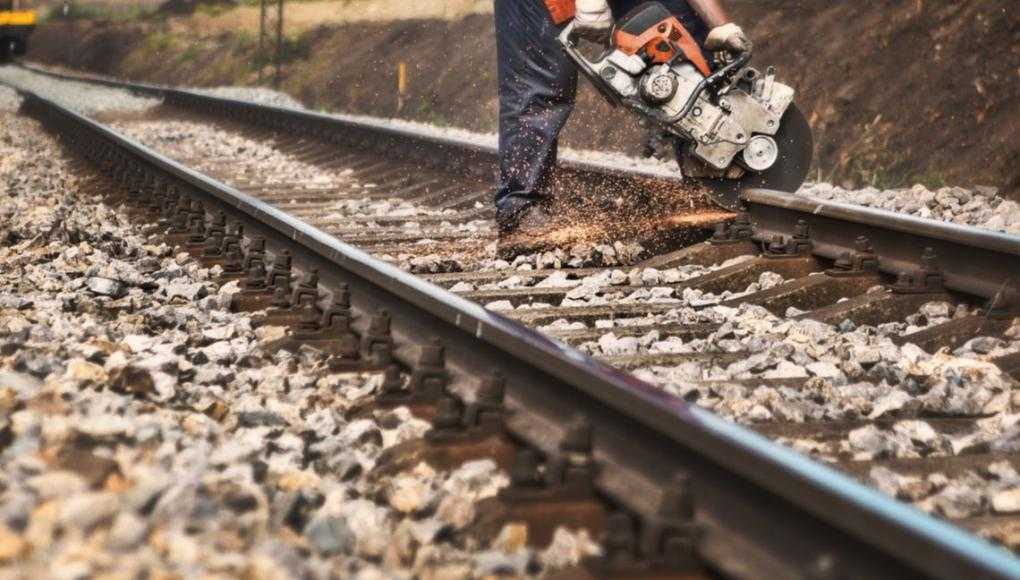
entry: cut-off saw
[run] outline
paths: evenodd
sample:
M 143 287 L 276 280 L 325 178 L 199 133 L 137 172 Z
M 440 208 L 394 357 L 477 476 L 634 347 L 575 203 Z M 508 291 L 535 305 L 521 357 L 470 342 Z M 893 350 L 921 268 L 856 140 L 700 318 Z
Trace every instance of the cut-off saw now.
M 740 208 L 740 192 L 752 187 L 794 192 L 804 183 L 812 160 L 813 138 L 808 122 L 793 101 L 795 89 L 776 80 L 773 66 L 762 73 L 750 66 L 751 52 L 719 52 L 709 58 L 676 17 L 657 1 L 639 5 L 614 25 L 602 54 L 590 60 L 583 52 L 571 21 L 558 37 L 570 57 L 612 106 L 623 106 L 643 117 L 674 139 L 676 158 L 684 177 L 704 186 L 708 195 L 718 204 L 733 211 Z

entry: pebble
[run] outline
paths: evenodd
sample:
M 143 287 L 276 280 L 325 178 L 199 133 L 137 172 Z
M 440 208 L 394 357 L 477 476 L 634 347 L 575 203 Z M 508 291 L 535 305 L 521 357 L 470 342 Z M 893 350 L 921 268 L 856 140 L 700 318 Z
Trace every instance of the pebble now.
M 0 85 L 0 112 L 17 112 L 20 108 L 22 99 L 18 93 L 13 89 L 7 86 Z
M 576 533 L 561 527 L 556 529 L 552 542 L 549 547 L 540 554 L 539 558 L 543 565 L 552 568 L 559 568 L 576 565 L 585 557 L 594 556 L 601 553 L 601 549 L 590 537 L 585 529 Z
M 66 527 L 88 530 L 100 523 L 110 519 L 116 514 L 119 508 L 119 500 L 114 494 L 107 492 L 88 492 L 71 496 L 61 504 L 59 518 L 60 524 Z
M 329 516 L 314 518 L 305 529 L 304 534 L 317 552 L 328 556 L 352 552 L 356 539 L 346 520 L 347 519 Z
M 88 489 L 88 483 L 78 475 L 69 471 L 53 471 L 34 476 L 26 482 L 28 488 L 32 490 L 42 501 L 55 499 L 65 496 L 72 496 L 82 493 Z
M 98 384 L 102 384 L 107 381 L 108 375 L 102 366 L 82 360 L 74 360 L 69 363 L 65 374 L 65 378 L 76 381 L 85 382 L 90 382 Z
M 5 525 L 0 524 L 0 564 L 8 564 L 19 559 L 27 553 L 31 548 L 30 544 L 18 534 L 14 532 Z
M 123 552 L 135 549 L 144 542 L 149 530 L 149 526 L 145 519 L 128 511 L 122 511 L 117 516 L 110 528 L 109 534 L 107 538 L 107 545 L 111 550 Z
M 992 508 L 998 513 L 1010 514 L 1020 512 L 1020 487 L 1003 490 L 996 493 L 992 496 L 991 501 Z
M 392 480 L 388 496 L 389 505 L 401 513 L 412 513 L 420 511 L 429 505 L 436 495 L 430 490 L 428 482 L 411 475 L 401 475 Z
M 24 395 L 34 392 L 42 385 L 42 381 L 36 377 L 25 373 L 5 371 L 0 371 L 0 388 L 8 388 L 19 394 Z
M 509 481 L 504 474 L 498 474 L 495 463 L 490 460 L 477 460 L 466 463 L 452 473 L 445 483 L 441 486 L 441 490 L 445 495 L 440 501 L 437 508 L 437 518 L 457 529 L 464 529 L 474 520 L 475 514 L 474 503 L 482 499 L 495 496 L 499 489 L 507 485 Z
M 388 511 L 384 508 L 364 499 L 357 499 L 344 503 L 340 508 L 340 512 L 344 517 L 351 533 L 355 540 L 355 552 L 363 557 L 372 558 L 383 556 L 389 542 L 392 523 Z
M 116 298 L 124 295 L 125 291 L 124 285 L 118 281 L 99 277 L 91 277 L 87 279 L 86 284 L 89 290 L 98 295 L 107 296 Z

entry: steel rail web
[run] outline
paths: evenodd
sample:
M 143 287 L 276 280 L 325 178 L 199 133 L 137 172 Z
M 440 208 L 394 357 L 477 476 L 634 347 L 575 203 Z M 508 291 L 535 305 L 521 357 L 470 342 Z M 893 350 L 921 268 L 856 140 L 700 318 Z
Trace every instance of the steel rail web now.
M 35 110 L 44 121 L 64 122 L 63 136 L 71 126 L 93 133 L 137 160 L 186 185 L 244 222 L 249 233 L 267 233 L 272 248 L 294 250 L 296 261 L 332 267 L 323 280 L 342 280 L 351 285 L 354 304 L 364 314 L 380 304 L 391 308 L 395 333 L 409 335 L 426 328 L 446 342 L 450 367 L 478 376 L 483 369 L 500 368 L 507 376 L 508 406 L 526 410 L 509 423 L 515 435 L 548 453 L 555 450 L 555 442 L 543 437 L 578 412 L 593 423 L 594 454 L 601 469 L 596 484 L 608 497 L 646 517 L 656 515 L 645 491 L 661 493 L 669 474 L 686 473 L 692 478 L 698 515 L 719 528 L 705 540 L 709 550 L 736 561 L 745 555 L 727 544 L 754 545 L 759 560 L 774 559 L 784 571 L 835 571 L 848 577 L 898 577 L 921 575 L 940 578 L 1020 578 L 1020 562 L 1005 551 L 882 494 L 748 430 L 684 402 L 525 327 L 381 261 L 261 201 L 192 170 L 85 117 L 30 92 L 23 91 L 26 110 Z

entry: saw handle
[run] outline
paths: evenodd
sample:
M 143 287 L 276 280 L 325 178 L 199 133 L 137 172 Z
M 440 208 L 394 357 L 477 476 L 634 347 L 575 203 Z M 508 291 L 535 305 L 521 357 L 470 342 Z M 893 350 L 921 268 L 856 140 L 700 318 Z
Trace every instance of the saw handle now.
M 572 20 L 561 32 L 558 38 L 566 53 L 576 65 L 581 73 L 584 74 L 611 106 L 615 107 L 622 104 L 622 99 L 612 88 L 605 79 L 600 76 L 594 67 L 598 63 L 588 60 L 578 47 L 574 21 Z M 597 62 L 600 63 L 611 53 L 607 45 Z
M 705 90 L 710 88 L 716 90 L 723 84 L 729 82 L 733 74 L 743 69 L 746 64 L 751 60 L 751 54 L 749 50 L 741 53 L 736 53 L 734 60 L 709 76 L 700 81 L 690 95 L 683 108 L 675 115 L 661 119 L 665 122 L 674 123 L 684 118 L 691 112 L 699 98 Z

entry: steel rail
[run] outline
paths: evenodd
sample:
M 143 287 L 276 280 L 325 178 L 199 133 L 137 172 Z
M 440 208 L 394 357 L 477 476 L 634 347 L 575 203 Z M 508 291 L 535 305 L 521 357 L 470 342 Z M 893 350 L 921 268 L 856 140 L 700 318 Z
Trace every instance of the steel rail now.
M 442 160 L 443 167 L 450 167 L 451 163 L 488 176 L 499 159 L 496 147 L 459 137 L 431 135 L 409 128 L 394 127 L 368 121 L 357 121 L 319 112 L 282 106 L 260 104 L 242 100 L 209 95 L 193 90 L 179 89 L 167 86 L 112 79 L 90 75 L 73 75 L 51 71 L 26 64 L 18 64 L 22 69 L 64 80 L 90 83 L 127 90 L 150 96 L 163 98 L 167 103 L 208 112 L 217 111 L 234 118 L 248 120 L 259 124 L 281 128 L 299 128 L 311 130 L 308 135 L 328 138 L 334 134 L 330 130 L 339 130 L 341 138 L 346 142 L 354 135 L 360 137 L 366 133 L 370 139 L 380 139 L 381 145 L 372 148 L 384 148 L 387 143 L 409 143 L 428 152 L 425 158 L 431 162 Z M 660 186 L 675 187 L 679 184 L 677 173 L 649 168 L 620 168 L 609 164 L 590 161 L 572 160 L 560 163 L 563 169 L 593 174 L 589 177 L 661 180 Z
M 470 398 L 480 377 L 497 368 L 506 375 L 510 431 L 522 441 L 554 457 L 566 422 L 579 414 L 592 424 L 594 453 L 599 469 L 595 482 L 600 493 L 651 523 L 661 519 L 660 502 L 670 491 L 671 476 L 683 474 L 690 478 L 698 519 L 707 529 L 699 551 L 719 567 L 743 576 L 812 575 L 851 577 L 1020 578 L 1020 563 L 1007 552 L 885 496 L 754 433 L 668 395 L 630 375 L 605 366 L 575 350 L 383 262 L 271 206 L 182 165 L 102 125 L 35 94 L 24 92 L 24 108 L 88 158 L 113 151 L 113 157 L 165 182 L 172 182 L 213 209 L 222 209 L 243 224 L 247 233 L 265 236 L 270 251 L 290 250 L 299 264 L 319 268 L 323 285 L 349 284 L 353 306 L 361 321 L 381 307 L 390 311 L 400 359 L 414 362 L 413 338 L 428 331 L 447 346 L 447 364 L 457 378 L 457 390 Z
M 789 193 L 760 189 L 743 192 L 742 197 L 759 241 L 767 242 L 774 235 L 789 236 L 800 221 L 809 225 L 815 255 L 833 259 L 855 249 L 858 236 L 866 236 L 875 248 L 881 270 L 891 275 L 919 270 L 924 248 L 934 249 L 948 289 L 991 300 L 1020 283 L 1020 236 L 894 213 L 886 210 L 813 199 Z M 432 135 L 411 129 L 340 118 L 328 114 L 212 96 L 188 90 L 88 76 L 78 77 L 25 66 L 28 70 L 64 79 L 96 83 L 161 97 L 170 104 L 207 114 L 216 114 L 243 122 L 381 152 L 399 150 L 401 159 L 431 164 L 477 176 L 490 175 L 498 160 L 495 147 L 459 138 Z M 568 161 L 560 163 L 559 173 L 597 187 L 614 188 L 622 192 L 684 190 L 680 177 L 650 170 L 626 169 L 595 162 Z
M 766 190 L 750 190 L 741 194 L 755 225 L 755 238 L 767 242 L 773 235 L 788 235 L 799 222 L 808 224 L 814 253 L 834 260 L 853 246 L 857 237 L 866 236 L 879 259 L 879 269 L 891 274 L 917 271 L 924 248 L 933 248 L 943 271 L 946 288 L 991 300 L 1009 287 L 1015 290 L 1020 274 L 1020 237 L 994 231 L 892 213 L 887 211 L 841 203 L 814 200 L 807 197 Z

